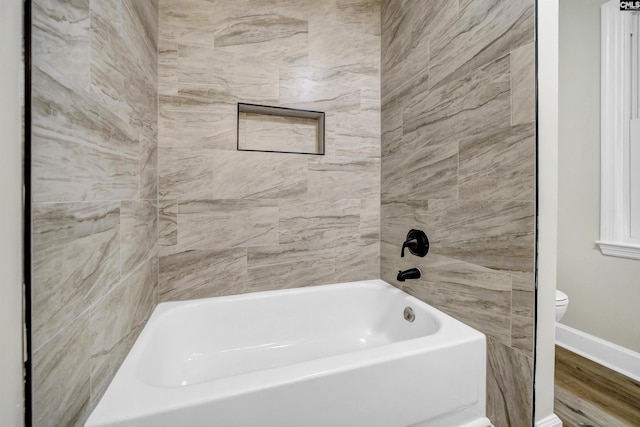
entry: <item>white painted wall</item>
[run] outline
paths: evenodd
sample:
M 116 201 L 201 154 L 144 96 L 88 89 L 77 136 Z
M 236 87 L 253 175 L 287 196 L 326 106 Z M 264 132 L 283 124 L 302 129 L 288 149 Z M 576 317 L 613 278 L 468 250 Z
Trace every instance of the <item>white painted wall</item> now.
M 22 205 L 21 105 L 22 79 L 21 47 L 22 29 L 22 0 L 3 0 L 0 16 L 0 200 L 0 212 L 0 425 L 10 427 L 23 425 L 22 348 L 22 239 L 21 235 Z
M 538 250 L 537 267 L 538 265 L 535 371 L 535 418 L 536 426 L 541 427 L 561 426 L 561 421 L 553 414 L 554 394 L 555 329 L 555 300 L 557 247 L 558 178 L 557 174 L 558 148 L 558 0 L 538 0 L 538 7 L 538 134 Z
M 557 287 L 569 295 L 570 305 L 561 323 L 640 353 L 640 329 L 632 326 L 640 324 L 640 261 L 602 255 L 594 242 L 599 239 L 600 227 L 600 6 L 608 0 L 560 0 L 559 170 L 558 268 Z

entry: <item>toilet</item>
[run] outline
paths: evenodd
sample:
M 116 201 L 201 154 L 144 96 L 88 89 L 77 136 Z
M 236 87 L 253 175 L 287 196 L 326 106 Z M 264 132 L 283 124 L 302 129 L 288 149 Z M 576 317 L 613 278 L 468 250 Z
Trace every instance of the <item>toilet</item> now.
M 563 292 L 559 290 L 556 290 L 556 310 L 555 319 L 557 323 L 562 318 L 566 311 L 568 306 L 569 300 L 567 295 Z

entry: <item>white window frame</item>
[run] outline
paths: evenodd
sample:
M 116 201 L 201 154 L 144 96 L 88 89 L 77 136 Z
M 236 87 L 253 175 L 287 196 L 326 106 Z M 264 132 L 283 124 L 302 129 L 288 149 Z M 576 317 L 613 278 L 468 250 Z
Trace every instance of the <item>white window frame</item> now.
M 640 73 L 638 69 L 637 44 L 639 20 L 637 13 L 619 11 L 619 0 L 613 0 L 601 6 L 601 166 L 601 221 L 600 240 L 596 241 L 603 255 L 640 259 L 640 239 L 632 237 L 632 197 L 634 197 L 633 206 L 637 206 L 640 191 L 634 187 L 633 195 L 631 191 L 631 179 L 636 180 L 638 175 L 632 171 L 632 161 L 637 162 L 636 149 L 632 160 L 631 153 L 631 119 L 639 117 L 640 87 L 639 83 Z M 633 210 L 634 219 L 640 213 Z

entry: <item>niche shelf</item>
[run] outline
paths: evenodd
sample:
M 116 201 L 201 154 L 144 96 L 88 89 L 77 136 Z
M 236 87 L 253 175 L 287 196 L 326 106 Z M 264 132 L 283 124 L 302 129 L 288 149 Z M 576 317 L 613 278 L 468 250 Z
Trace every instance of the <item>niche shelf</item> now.
M 325 113 L 321 112 L 288 108 L 242 103 L 238 103 L 237 116 L 237 151 L 273 152 L 318 155 L 325 155 Z

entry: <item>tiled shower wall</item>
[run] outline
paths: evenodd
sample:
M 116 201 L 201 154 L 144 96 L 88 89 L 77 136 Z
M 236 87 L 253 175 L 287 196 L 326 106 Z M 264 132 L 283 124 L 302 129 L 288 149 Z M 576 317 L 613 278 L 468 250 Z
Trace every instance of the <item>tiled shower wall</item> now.
M 534 209 L 535 177 L 534 0 L 382 0 L 382 115 L 381 272 L 382 278 L 487 334 L 488 338 L 488 415 L 496 427 L 531 425 L 532 418 L 534 305 Z M 431 241 L 431 251 L 424 259 L 410 255 L 400 259 L 401 246 L 410 228 L 424 229 Z M 423 274 L 421 279 L 400 284 L 395 279 L 396 270 L 419 266 Z
M 379 277 L 380 137 L 380 5 L 378 0 L 291 0 L 277 1 L 221 0 L 160 1 L 159 55 L 159 201 L 160 300 L 175 300 Z M 326 112 L 326 156 L 236 151 L 236 102 L 307 109 Z
M 157 302 L 157 25 L 158 5 L 156 0 L 37 0 L 33 2 L 32 87 L 32 170 L 33 232 L 32 272 L 33 416 L 34 426 L 81 426 L 103 393 Z

